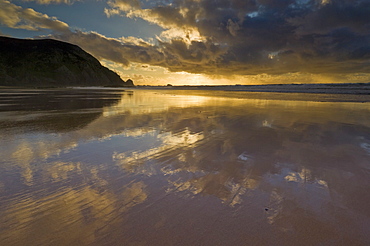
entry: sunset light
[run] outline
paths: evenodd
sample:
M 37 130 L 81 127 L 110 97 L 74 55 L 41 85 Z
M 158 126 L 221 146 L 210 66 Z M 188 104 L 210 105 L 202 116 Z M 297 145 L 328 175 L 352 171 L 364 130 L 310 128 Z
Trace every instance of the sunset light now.
M 0 246 L 310 246 L 370 246 L 370 0 L 0 0 Z
M 225 84 L 305 83 L 350 82 L 368 82 L 370 78 L 369 67 L 369 20 L 370 2 L 363 0 L 349 1 L 329 0 L 257 1 L 251 0 L 245 1 L 235 0 L 231 1 L 195 0 L 167 1 L 116 0 L 102 1 L 60 1 L 52 0 L 16 1 L 0 0 L 0 35 L 24 38 L 50 38 L 69 42 L 78 45 L 115 71 L 123 77 L 135 76 L 137 83 L 150 85 L 183 84 L 195 85 L 204 84 L 210 85 Z M 150 72 L 132 68 L 133 64 L 154 69 Z M 268 81 L 256 79 L 261 73 L 270 76 Z M 291 74 L 300 74 L 292 81 Z

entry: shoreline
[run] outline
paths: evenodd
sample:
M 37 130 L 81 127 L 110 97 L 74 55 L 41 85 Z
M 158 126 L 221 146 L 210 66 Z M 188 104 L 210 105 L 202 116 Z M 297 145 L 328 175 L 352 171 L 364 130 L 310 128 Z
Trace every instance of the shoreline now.
M 222 91 L 234 91 L 257 92 L 289 93 L 303 93 L 326 94 L 340 94 L 363 95 L 370 95 L 370 83 L 344 83 L 340 84 L 336 83 L 337 84 L 282 84 L 260 85 L 184 85 L 171 85 L 163 86 L 139 85 L 127 87 L 124 86 L 120 87 L 94 86 L 82 86 L 54 87 L 10 86 L 0 86 L 0 90 L 13 89 L 52 89 L 114 89 L 121 90 L 138 89 L 171 90 L 199 90 Z
M 353 84 L 348 83 L 344 84 L 285 84 L 263 85 L 220 85 L 210 86 L 206 85 L 200 86 L 189 86 L 185 85 L 177 86 L 137 86 L 133 88 L 138 89 L 148 89 L 171 90 L 201 90 L 224 91 L 235 91 L 258 92 L 288 93 L 303 93 L 326 94 L 339 94 L 362 95 L 370 95 L 370 83 L 359 83 Z

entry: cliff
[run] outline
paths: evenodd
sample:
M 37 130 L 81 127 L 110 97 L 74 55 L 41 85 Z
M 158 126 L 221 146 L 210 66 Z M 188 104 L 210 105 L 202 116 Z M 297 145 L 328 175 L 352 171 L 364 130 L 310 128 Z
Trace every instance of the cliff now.
M 133 86 L 132 81 L 124 82 L 116 73 L 101 65 L 99 61 L 91 55 L 84 51 L 78 46 L 63 42 L 49 39 L 39 40 L 27 40 L 4 37 L 0 37 L 0 86 L 15 86 L 38 87 L 54 87 L 77 86 Z

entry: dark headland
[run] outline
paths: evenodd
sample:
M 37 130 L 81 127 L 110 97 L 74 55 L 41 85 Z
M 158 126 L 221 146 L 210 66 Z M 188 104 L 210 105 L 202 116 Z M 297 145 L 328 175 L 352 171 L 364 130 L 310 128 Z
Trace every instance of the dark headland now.
M 101 65 L 99 61 L 76 45 L 50 39 L 33 40 L 27 39 L 18 39 L 6 37 L 0 37 L 0 86 L 42 87 L 90 86 L 108 86 L 119 87 L 134 86 L 132 80 L 123 81 L 118 74 Z

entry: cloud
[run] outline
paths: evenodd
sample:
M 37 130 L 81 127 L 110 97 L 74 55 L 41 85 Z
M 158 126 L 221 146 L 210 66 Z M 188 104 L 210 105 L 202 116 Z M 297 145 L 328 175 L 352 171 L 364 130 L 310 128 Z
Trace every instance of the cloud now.
M 111 9 L 111 13 L 124 15 L 133 18 L 141 18 L 147 21 L 158 25 L 166 29 L 164 36 L 171 37 L 172 30 L 183 31 L 182 39 L 176 38 L 159 44 L 165 55 L 166 60 L 163 64 L 173 71 L 186 71 L 196 73 L 200 72 L 205 73 L 252 75 L 261 73 L 278 74 L 301 72 L 308 73 L 340 73 L 364 72 L 369 71 L 370 65 L 370 2 L 362 0 L 303 1 L 295 0 L 234 0 L 230 1 L 202 0 L 180 0 L 171 2 L 167 4 L 161 1 L 153 1 L 150 5 L 136 0 L 113 0 L 108 2 Z M 190 32 L 199 34 L 196 42 L 186 34 Z
M 12 3 L 6 0 L 0 0 L 0 23 L 8 27 L 16 29 L 23 29 L 27 30 L 36 31 L 43 29 L 49 29 L 54 31 L 63 32 L 68 31 L 68 25 L 65 23 L 56 19 L 55 17 L 49 17 L 48 15 L 37 12 L 35 10 L 28 8 L 23 8 Z
M 322 6 L 315 9 L 311 9 L 307 14 L 294 17 L 290 20 L 293 25 L 298 26 L 296 32 L 302 35 L 305 34 L 312 34 L 314 33 L 325 34 L 339 28 L 347 28 L 358 33 L 365 33 L 369 34 L 370 17 L 369 13 L 370 9 L 370 3 L 367 1 L 350 1 L 328 1 Z
M 101 60 L 112 61 L 127 67 L 131 63 L 137 63 L 163 67 L 173 72 L 184 71 L 190 73 L 226 76 L 235 75 L 242 76 L 264 74 L 276 76 L 287 74 L 355 74 L 367 74 L 370 70 L 370 9 L 370 1 L 364 0 L 231 0 L 183 0 L 169 1 L 109 0 L 104 11 L 107 16 L 122 15 L 131 18 L 139 18 L 162 27 L 164 31 L 154 40 L 147 41 L 134 37 L 110 38 L 95 32 L 71 31 L 67 24 L 31 9 L 24 9 L 5 0 L 0 0 L 0 22 L 9 27 L 31 30 L 49 29 L 55 31 L 50 37 L 76 44 Z M 38 3 L 73 3 L 67 0 L 37 0 Z
M 61 40 L 75 44 L 79 46 L 99 59 L 104 59 L 118 63 L 127 66 L 132 62 L 142 63 L 156 65 L 160 65 L 164 63 L 164 54 L 157 49 L 159 48 L 141 39 L 136 39 L 132 37 L 120 39 L 108 38 L 96 32 L 85 32 L 77 31 L 73 32 L 71 31 L 63 34 L 56 34 L 49 36 L 56 39 Z
M 22 0 L 25 2 L 36 2 L 36 3 L 45 5 L 52 4 L 66 4 L 70 5 L 77 1 L 80 1 L 78 0 Z
M 54 34 L 49 37 L 75 44 L 79 46 L 99 59 L 103 59 L 115 62 L 127 66 L 131 63 L 138 63 L 165 67 L 172 71 L 181 71 L 188 70 L 194 72 L 207 72 L 206 69 L 214 69 L 220 55 L 226 51 L 222 47 L 211 42 L 190 41 L 185 39 L 174 39 L 169 42 L 165 42 L 158 40 L 158 44 L 152 44 L 140 39 L 132 37 L 118 39 L 108 38 L 95 32 L 87 32 L 75 31 L 61 34 Z
M 141 7 L 141 4 L 139 0 L 109 0 L 108 3 L 109 7 L 110 6 L 114 9 L 116 9 L 120 11 L 129 11 L 142 8 Z

